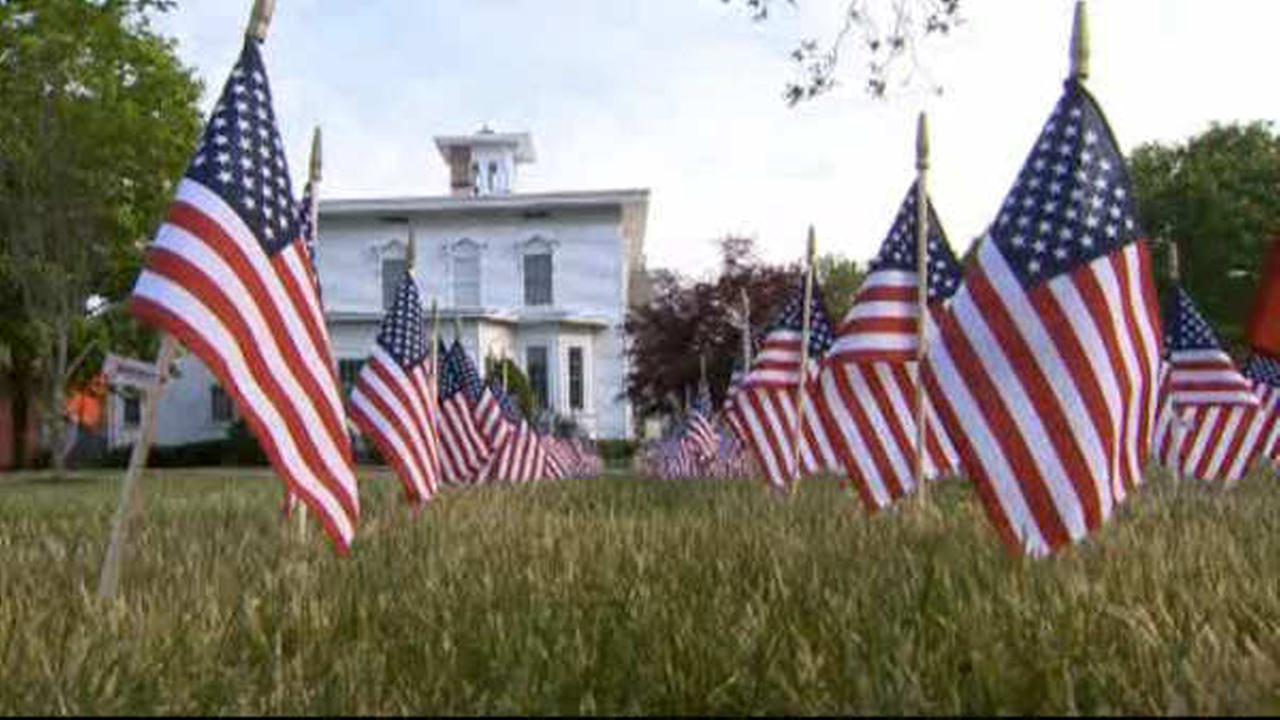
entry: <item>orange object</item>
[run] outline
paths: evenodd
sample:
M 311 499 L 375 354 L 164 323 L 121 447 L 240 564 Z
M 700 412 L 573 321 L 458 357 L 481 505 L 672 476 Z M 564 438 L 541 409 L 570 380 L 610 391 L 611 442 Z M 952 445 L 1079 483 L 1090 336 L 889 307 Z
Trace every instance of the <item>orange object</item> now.
M 1247 340 L 1251 347 L 1262 353 L 1273 356 L 1280 356 L 1280 236 L 1274 240 L 1264 263 L 1261 283 L 1257 293 L 1247 331 Z
M 102 421 L 104 400 L 107 390 L 107 381 L 104 375 L 99 374 L 83 389 L 70 396 L 66 403 L 66 413 L 76 423 L 87 428 L 98 428 Z

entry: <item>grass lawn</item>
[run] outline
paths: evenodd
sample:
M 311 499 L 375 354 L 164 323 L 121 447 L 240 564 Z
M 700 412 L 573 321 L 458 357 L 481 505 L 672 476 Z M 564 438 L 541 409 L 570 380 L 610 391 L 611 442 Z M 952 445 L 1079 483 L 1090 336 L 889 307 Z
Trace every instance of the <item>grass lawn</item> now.
M 336 559 L 315 526 L 305 541 L 279 520 L 280 484 L 262 471 L 221 470 L 149 472 L 145 522 L 136 532 L 119 604 L 103 605 L 92 596 L 118 490 L 118 472 L 57 481 L 35 476 L 0 476 L 0 713 L 446 713 L 1280 713 L 1280 488 L 1274 478 L 1252 478 L 1230 492 L 1154 479 L 1093 542 L 1049 561 L 1028 561 L 1008 556 L 964 485 L 942 486 L 930 500 L 871 518 L 833 482 L 810 482 L 791 501 L 777 501 L 751 483 L 651 483 L 625 477 L 446 493 L 416 520 L 399 505 L 396 483 L 385 473 L 365 472 L 363 519 L 353 558 Z

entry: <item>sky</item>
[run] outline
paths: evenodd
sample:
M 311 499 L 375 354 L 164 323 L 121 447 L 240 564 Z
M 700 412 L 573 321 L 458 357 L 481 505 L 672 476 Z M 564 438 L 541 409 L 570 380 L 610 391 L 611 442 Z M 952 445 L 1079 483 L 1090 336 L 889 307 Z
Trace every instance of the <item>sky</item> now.
M 519 190 L 529 192 L 645 188 L 651 191 L 646 249 L 648 265 L 706 276 L 717 268 L 716 239 L 728 234 L 754 236 L 762 257 L 775 262 L 799 258 L 808 225 L 816 225 L 819 249 L 865 261 L 874 256 L 914 175 L 915 118 L 926 110 L 931 124 L 931 195 L 958 254 L 985 231 L 1059 94 L 1066 71 L 1073 0 L 964 0 L 964 24 L 947 38 L 929 42 L 919 60 L 926 82 L 891 86 L 889 99 L 872 99 L 863 90 L 859 58 L 850 48 L 834 92 L 792 108 L 782 100 L 782 89 L 795 73 L 787 55 L 803 37 L 827 40 L 836 32 L 845 0 L 799 0 L 793 8 L 781 2 L 766 22 L 751 22 L 745 9 L 716 0 L 279 0 L 264 55 L 294 179 L 305 173 L 312 126 L 324 126 L 324 198 L 447 194 L 447 171 L 432 142 L 434 135 L 467 134 L 487 124 L 498 131 L 530 131 L 539 160 L 522 168 Z M 1089 82 L 1125 151 L 1149 141 L 1178 142 L 1219 122 L 1280 119 L 1280 93 L 1273 91 L 1274 31 L 1280 24 L 1280 2 L 1269 0 L 1094 0 L 1090 4 L 1093 71 Z M 207 114 L 240 48 L 250 0 L 180 0 L 177 8 L 156 20 L 157 29 L 177 40 L 179 56 L 206 84 L 202 108 Z

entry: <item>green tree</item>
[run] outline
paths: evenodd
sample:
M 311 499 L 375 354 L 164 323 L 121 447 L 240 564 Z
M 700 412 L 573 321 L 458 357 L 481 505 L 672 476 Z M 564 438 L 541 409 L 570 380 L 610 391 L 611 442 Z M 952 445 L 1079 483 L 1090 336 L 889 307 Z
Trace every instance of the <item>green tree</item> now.
M 9 364 L 39 380 L 46 436 L 56 464 L 60 464 L 66 427 L 61 413 L 66 388 L 77 374 L 89 371 L 107 346 L 134 348 L 147 337 L 121 315 L 120 305 L 140 267 L 142 250 L 159 221 L 198 136 L 200 85 L 178 59 L 172 42 L 155 34 L 149 23 L 150 14 L 170 8 L 171 0 L 8 0 L 0 3 L 0 261 L 3 265 L 3 294 L 16 300 L 0 344 L 22 350 Z
M 1153 238 L 1175 242 L 1179 250 L 1181 281 L 1227 343 L 1239 346 L 1259 282 L 1264 257 L 1280 226 L 1280 139 L 1269 122 L 1255 122 L 1247 124 L 1213 125 L 1209 130 L 1178 144 L 1146 144 L 1134 150 L 1130 162 L 1140 221 Z M 1160 248 L 1158 271 L 1165 283 L 1167 263 L 1166 253 Z
M 863 271 L 854 260 L 838 254 L 823 254 L 815 260 L 815 278 L 822 288 L 829 316 L 833 323 L 839 323 L 851 307 L 865 276 Z
M 515 398 L 524 413 L 526 418 L 532 421 L 537 418 L 540 410 L 536 396 L 530 383 L 526 376 L 516 363 L 511 358 L 502 358 L 486 357 L 485 362 L 485 382 L 496 382 L 506 388 L 509 395 Z

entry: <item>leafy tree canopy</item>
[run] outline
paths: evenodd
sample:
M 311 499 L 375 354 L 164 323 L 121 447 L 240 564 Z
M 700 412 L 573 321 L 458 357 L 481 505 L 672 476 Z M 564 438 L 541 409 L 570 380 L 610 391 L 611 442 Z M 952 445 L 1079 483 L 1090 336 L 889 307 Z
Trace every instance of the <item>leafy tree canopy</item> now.
M 1266 253 L 1280 228 L 1280 139 L 1270 122 L 1257 123 L 1218 125 L 1179 144 L 1145 143 L 1134 151 L 1129 162 L 1141 221 L 1151 237 L 1177 243 L 1182 282 L 1227 344 L 1241 345 Z M 1167 254 L 1161 247 L 1158 269 L 1164 283 L 1167 276 Z
M 172 42 L 152 32 L 149 15 L 170 8 L 170 0 L 4 0 L 0 2 L 0 283 L 0 294 L 17 302 L 5 305 L 8 316 L 0 329 L 0 345 L 8 348 L 10 370 L 45 382 L 45 409 L 60 407 L 62 392 L 76 374 L 92 372 L 106 347 L 137 350 L 147 337 L 118 311 L 139 269 L 143 249 L 157 225 L 196 141 L 200 120 L 197 105 L 201 87 L 176 56 Z M 103 306 L 97 314 L 88 312 L 85 305 L 93 297 Z
M 802 276 L 798 263 L 785 266 L 764 264 L 755 256 L 753 242 L 746 238 L 728 237 L 721 241 L 722 267 L 715 280 L 695 281 L 665 270 L 655 273 L 654 300 L 648 305 L 631 309 L 625 325 L 629 341 L 630 371 L 627 382 L 627 394 L 641 414 L 674 412 L 683 406 L 687 395 L 695 391 L 700 378 L 701 360 L 705 358 L 708 380 L 715 402 L 721 403 L 734 367 L 742 354 L 742 295 L 747 294 L 752 338 L 760 337 Z M 826 292 L 829 310 L 836 319 L 846 311 L 863 276 L 853 261 L 837 256 L 820 256 L 815 263 L 815 276 Z

